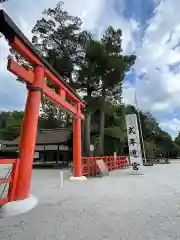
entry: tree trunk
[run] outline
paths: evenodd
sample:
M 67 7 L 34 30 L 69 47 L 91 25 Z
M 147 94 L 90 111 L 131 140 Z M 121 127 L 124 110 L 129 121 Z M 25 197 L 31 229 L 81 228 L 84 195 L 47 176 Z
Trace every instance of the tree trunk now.
M 105 114 L 103 109 L 101 109 L 100 112 L 100 136 L 98 150 L 98 154 L 100 155 L 104 155 L 104 134 L 105 118 Z
M 85 150 L 86 156 L 90 156 L 91 155 L 90 151 L 91 137 L 91 113 L 89 112 L 87 112 L 85 116 L 85 125 L 84 123 L 85 130 L 84 128 L 85 136 Z

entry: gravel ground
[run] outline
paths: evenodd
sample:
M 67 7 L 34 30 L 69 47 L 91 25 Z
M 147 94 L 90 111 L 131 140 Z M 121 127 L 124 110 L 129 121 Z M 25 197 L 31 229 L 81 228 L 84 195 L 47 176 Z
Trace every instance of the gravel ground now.
M 132 175 L 130 170 L 122 170 L 114 172 L 111 176 L 102 178 L 79 182 L 65 180 L 62 188 L 60 188 L 59 170 L 34 170 L 31 192 L 37 196 L 39 200 L 38 206 L 28 213 L 22 215 L 4 219 L 0 219 L 0 240 L 84 240 L 117 240 L 121 239 L 126 240 L 159 240 L 180 239 L 180 162 L 174 162 L 169 165 L 158 165 L 144 168 L 145 175 Z M 69 173 L 66 173 L 66 180 Z

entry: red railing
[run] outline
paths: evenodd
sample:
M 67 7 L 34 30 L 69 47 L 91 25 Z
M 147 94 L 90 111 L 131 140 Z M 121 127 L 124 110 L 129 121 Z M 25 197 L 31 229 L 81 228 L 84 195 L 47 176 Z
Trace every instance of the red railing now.
M 0 185 L 4 184 L 5 186 L 1 189 L 0 190 L 0 205 L 2 205 L 8 202 L 10 202 L 14 200 L 14 197 L 16 186 L 18 174 L 19 164 L 19 159 L 0 159 L 0 165 L 11 164 L 12 164 L 11 168 L 9 169 L 8 170 L 5 177 L 0 177 Z M 8 183 L 8 189 L 7 191 L 6 187 Z M 5 193 L 5 197 L 4 195 Z
M 106 156 L 100 157 L 95 156 L 97 157 L 82 157 L 82 172 L 84 176 L 96 176 L 100 171 L 100 170 L 96 163 L 96 160 L 98 160 L 102 159 L 105 163 L 109 171 L 111 171 L 117 169 L 125 168 L 129 166 L 129 158 L 125 156 L 116 156 L 118 157 L 110 156 Z

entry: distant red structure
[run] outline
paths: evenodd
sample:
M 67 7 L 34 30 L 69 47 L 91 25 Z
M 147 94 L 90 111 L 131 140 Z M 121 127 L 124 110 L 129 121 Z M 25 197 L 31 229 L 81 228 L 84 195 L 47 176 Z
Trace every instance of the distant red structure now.
M 4 187 L 2 192 L 1 193 L 0 201 L 0 205 L 2 205 L 9 202 L 13 201 L 15 197 L 15 192 L 18 178 L 19 164 L 20 163 L 19 159 L 0 159 L 0 164 L 2 165 L 7 164 L 11 164 L 12 166 L 9 170 L 7 174 L 4 178 L 0 178 L 0 184 L 4 184 Z M 7 184 L 9 184 L 8 190 L 6 193 L 6 188 Z
M 126 168 L 130 166 L 130 161 L 129 157 L 125 156 L 116 156 L 118 157 L 112 156 L 97 156 L 95 157 L 84 157 L 82 158 L 83 174 L 85 176 L 96 176 L 99 174 L 100 170 L 97 164 L 98 159 L 99 160 L 103 160 L 105 164 L 107 167 L 108 171 L 116 170 L 119 169 Z
M 23 124 L 22 125 L 21 135 L 19 147 L 19 156 L 20 160 L 19 169 L 16 185 L 13 189 L 15 189 L 14 198 L 13 200 L 22 200 L 28 197 L 29 193 L 32 171 L 33 159 L 35 144 L 41 97 L 42 93 L 58 106 L 64 109 L 74 117 L 73 128 L 73 158 L 74 170 L 73 175 L 76 177 L 82 176 L 81 143 L 81 122 L 84 118 L 82 111 L 86 105 L 85 103 L 77 94 L 62 78 L 49 64 L 36 50 L 33 46 L 2 9 L 0 12 L 0 31 L 8 41 L 10 46 L 20 54 L 25 59 L 34 67 L 28 70 L 23 67 L 13 60 L 9 58 L 8 65 L 8 70 L 21 79 L 27 84 L 28 94 L 25 111 Z M 44 80 L 47 79 L 56 87 L 57 91 L 55 92 L 50 89 Z

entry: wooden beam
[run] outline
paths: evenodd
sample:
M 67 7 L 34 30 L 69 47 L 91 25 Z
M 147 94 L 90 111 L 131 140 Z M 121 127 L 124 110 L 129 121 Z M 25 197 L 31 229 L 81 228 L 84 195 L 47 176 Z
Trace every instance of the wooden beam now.
M 80 102 L 82 108 L 85 108 L 86 105 L 83 103 L 79 101 L 79 100 L 69 89 L 65 87 L 63 83 L 58 80 L 60 79 L 57 79 L 55 75 L 50 72 L 49 70 L 45 69 L 45 75 L 48 79 L 49 80 L 57 86 L 58 86 L 65 91 L 65 92 L 69 97 L 72 101 Z
M 23 57 L 30 63 L 34 65 L 42 65 L 39 59 L 34 55 L 32 53 L 22 42 L 23 41 L 19 40 L 16 36 L 13 41 L 13 42 L 10 43 L 10 46 L 18 52 Z
M 18 160 L 16 159 L 0 159 L 0 165 L 5 164 L 12 164 L 16 162 Z
M 56 93 L 45 84 L 43 87 L 43 93 L 49 98 L 56 104 L 63 108 L 73 115 L 77 117 L 81 117 L 79 118 L 84 119 L 84 115 L 81 113 L 77 112 L 77 108 L 69 103 L 64 99 Z
M 21 79 L 27 83 L 29 83 L 33 84 L 34 78 L 34 74 L 32 70 L 27 70 L 23 67 L 21 66 L 12 59 L 10 59 L 9 58 L 8 63 L 7 69 L 15 75 L 19 77 Z
M 12 179 L 11 177 L 9 178 L 0 178 L 0 184 L 9 183 L 13 180 Z

